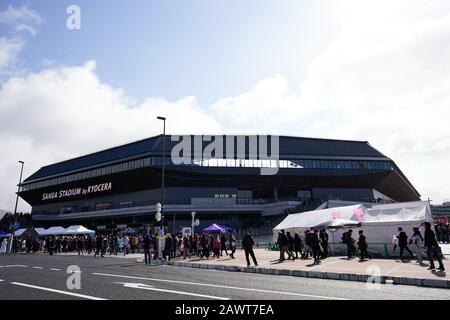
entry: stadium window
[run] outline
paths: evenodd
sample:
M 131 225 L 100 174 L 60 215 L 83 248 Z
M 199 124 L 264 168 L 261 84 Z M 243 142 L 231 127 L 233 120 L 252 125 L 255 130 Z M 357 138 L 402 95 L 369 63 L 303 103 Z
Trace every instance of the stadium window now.
M 312 161 L 310 160 L 305 160 L 305 168 L 312 168 Z
M 345 169 L 351 169 L 351 161 L 345 161 L 344 164 Z

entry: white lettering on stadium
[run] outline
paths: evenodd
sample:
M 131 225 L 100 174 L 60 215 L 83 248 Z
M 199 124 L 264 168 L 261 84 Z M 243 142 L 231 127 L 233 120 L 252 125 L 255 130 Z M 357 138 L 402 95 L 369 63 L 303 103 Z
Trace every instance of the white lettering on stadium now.
M 77 188 L 65 190 L 61 190 L 58 192 L 44 193 L 42 196 L 42 201 L 51 200 L 60 198 L 73 197 L 73 196 L 86 195 L 92 193 L 102 192 L 112 190 L 112 184 L 113 183 L 110 182 L 106 183 L 89 186 L 86 188 Z

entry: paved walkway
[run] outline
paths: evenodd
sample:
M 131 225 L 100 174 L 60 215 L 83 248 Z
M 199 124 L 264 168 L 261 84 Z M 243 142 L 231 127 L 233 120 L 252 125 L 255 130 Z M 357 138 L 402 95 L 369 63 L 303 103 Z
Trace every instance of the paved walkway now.
M 428 270 L 428 260 L 421 265 L 414 260 L 402 262 L 396 259 L 374 259 L 363 262 L 359 262 L 358 258 L 347 260 L 346 257 L 338 256 L 330 257 L 322 261 L 320 265 L 313 265 L 313 259 L 307 259 L 286 260 L 281 263 L 278 261 L 279 255 L 279 251 L 270 251 L 263 249 L 254 249 L 258 264 L 258 267 L 253 267 L 248 268 L 243 250 L 238 250 L 235 255 L 236 259 L 225 256 L 218 258 L 201 259 L 195 256 L 190 259 L 179 258 L 165 263 L 177 266 L 232 271 L 298 276 L 320 278 L 325 278 L 358 281 L 367 281 L 375 277 L 382 283 L 389 283 L 413 285 L 450 288 L 450 276 L 447 272 L 433 271 Z M 128 258 L 137 258 L 138 262 L 142 262 L 142 255 L 129 255 Z M 444 264 L 447 270 L 450 270 L 450 260 L 444 260 Z M 439 265 L 435 262 L 436 267 Z
M 450 276 L 447 272 L 432 271 L 428 270 L 428 260 L 421 265 L 415 260 L 402 262 L 397 259 L 375 259 L 359 262 L 358 258 L 348 260 L 342 256 L 335 256 L 324 259 L 320 265 L 313 265 L 313 259 L 284 260 L 281 264 L 278 260 L 280 252 L 261 249 L 254 249 L 259 267 L 249 267 L 248 269 L 243 250 L 238 250 L 235 254 L 236 260 L 226 256 L 218 258 L 201 259 L 196 256 L 184 259 L 180 257 L 170 262 L 164 262 L 152 260 L 152 263 L 175 265 L 175 266 L 230 271 L 297 276 L 306 277 L 335 279 L 357 281 L 366 281 L 375 278 L 382 283 L 388 283 L 425 286 L 450 288 Z M 118 255 L 105 255 L 106 258 L 111 257 L 125 259 L 132 259 L 138 262 L 143 263 L 143 253 L 138 254 Z M 441 245 L 444 254 L 448 254 L 450 245 Z M 450 272 L 450 261 L 445 259 L 444 264 L 448 272 Z M 65 255 L 75 255 L 73 252 Z M 435 261 L 436 268 L 439 265 Z

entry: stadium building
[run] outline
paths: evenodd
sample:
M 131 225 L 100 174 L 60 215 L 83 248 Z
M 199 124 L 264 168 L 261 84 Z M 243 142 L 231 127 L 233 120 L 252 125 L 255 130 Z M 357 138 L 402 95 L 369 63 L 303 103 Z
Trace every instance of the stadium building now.
M 191 226 L 191 212 L 195 211 L 202 227 L 214 223 L 225 223 L 241 230 L 266 220 L 281 218 L 288 213 L 314 209 L 327 200 L 336 200 L 366 202 L 399 202 L 420 200 L 420 195 L 393 161 L 364 141 L 353 141 L 279 136 L 278 148 L 279 160 L 258 159 L 252 151 L 250 137 L 245 137 L 245 152 L 238 152 L 237 142 L 233 145 L 228 141 L 239 141 L 233 136 L 214 136 L 209 143 L 207 136 L 190 136 L 193 151 L 200 141 L 200 150 L 205 151 L 211 141 L 224 150 L 227 159 L 220 159 L 204 156 L 204 152 L 193 152 L 190 163 L 177 163 L 172 156 L 172 150 L 180 145 L 169 136 L 161 135 L 43 167 L 22 182 L 19 188 L 19 196 L 32 206 L 32 217 L 36 227 L 65 226 L 80 224 L 91 229 L 104 230 L 128 227 L 139 227 L 149 224 L 155 226 L 156 203 L 162 202 L 162 173 L 163 145 L 165 145 L 165 184 L 164 221 L 170 231 Z M 260 170 L 265 167 L 277 168 L 276 174 L 263 175 Z M 272 151 L 269 143 L 268 154 Z M 271 143 L 271 137 L 265 141 Z

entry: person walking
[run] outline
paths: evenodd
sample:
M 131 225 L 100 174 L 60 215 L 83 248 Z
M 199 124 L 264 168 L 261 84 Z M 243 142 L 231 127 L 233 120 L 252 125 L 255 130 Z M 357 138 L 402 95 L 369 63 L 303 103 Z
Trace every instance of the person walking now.
M 250 266 L 249 254 L 251 256 L 255 266 L 258 266 L 257 262 L 253 249 L 254 241 L 252 237 L 251 237 L 249 233 L 246 233 L 242 241 L 242 246 L 244 249 L 246 259 L 247 263 L 247 267 L 251 267 Z
M 236 250 L 236 240 L 234 234 L 230 234 L 229 239 L 230 249 L 231 251 L 230 258 L 235 259 L 234 254 Z
M 95 242 L 96 250 L 94 256 L 94 258 L 99 255 L 101 255 L 102 258 L 103 256 L 103 248 L 102 250 L 103 242 L 103 238 L 100 234 L 96 237 Z
M 163 259 L 166 259 L 167 255 L 168 257 L 168 261 L 172 260 L 171 259 L 171 254 L 173 246 L 173 242 L 172 237 L 170 233 L 167 233 L 165 237 L 165 241 Z
M 291 259 L 295 260 L 295 257 L 292 252 L 289 251 L 289 240 L 284 230 L 281 230 L 280 240 L 279 241 L 281 248 L 281 254 L 280 252 L 281 257 L 280 262 L 284 261 L 286 259 L 285 257 L 285 253 L 287 253 L 288 254 L 288 258 L 293 258 Z
M 215 255 L 218 259 L 220 256 L 220 251 L 222 247 L 221 240 L 219 235 L 217 235 L 214 240 L 213 246 L 214 250 L 214 257 Z
M 360 251 L 360 260 L 358 261 L 362 262 L 365 261 L 364 256 L 366 256 L 369 258 L 371 258 L 367 251 L 367 244 L 365 235 L 363 234 L 363 230 L 360 230 L 359 233 L 359 239 L 357 243 L 358 247 L 358 248 Z
M 312 256 L 311 242 L 312 238 L 312 232 L 311 234 L 310 230 L 305 230 L 305 244 L 304 253 L 302 257 L 302 258 L 307 259 L 310 257 L 308 256 Z
M 286 232 L 286 235 L 288 239 L 288 249 L 292 254 L 294 251 L 294 239 L 291 234 L 290 232 Z
M 398 227 L 399 235 L 398 234 L 399 244 L 400 253 L 399 256 L 400 260 L 403 261 L 403 253 L 405 249 L 410 255 L 412 259 L 414 256 L 408 246 L 408 239 L 406 234 L 401 227 Z
M 352 236 L 354 230 L 350 229 L 346 232 L 344 239 L 347 246 L 347 258 L 348 260 L 352 259 L 353 255 L 355 255 L 356 252 L 355 241 Z
M 220 256 L 223 256 L 223 251 L 225 251 L 225 254 L 228 255 L 227 248 L 226 244 L 227 242 L 226 234 L 224 233 L 223 233 L 220 240 L 221 241 Z
M 410 239 L 409 244 L 413 244 L 416 252 L 417 258 L 418 260 L 416 261 L 420 264 L 422 264 L 422 251 L 424 240 L 424 239 L 421 234 L 419 228 L 415 227 L 413 229 L 413 235 Z
M 435 269 L 435 265 L 433 260 L 433 256 L 435 256 L 438 261 L 439 265 L 439 266 L 438 270 L 442 271 L 446 271 L 441 258 L 438 252 L 439 246 L 436 240 L 435 234 L 431 228 L 431 224 L 428 222 L 424 222 L 425 228 L 425 239 L 424 243 L 427 253 L 428 258 L 430 263 L 429 270 L 433 270 Z
M 325 229 L 321 229 L 319 236 L 320 240 L 320 243 L 323 250 L 322 251 L 322 259 L 324 259 L 328 257 L 328 243 L 329 237 Z
M 319 236 L 319 231 L 316 229 L 315 228 L 313 232 L 311 235 L 311 247 L 313 255 L 314 260 L 313 264 L 320 264 L 320 260 L 321 252 Z
M 0 254 L 6 254 L 7 252 L 7 241 L 5 237 L 1 243 L 0 252 Z
M 144 257 L 144 261 L 146 265 L 149 264 L 151 264 L 151 256 L 150 252 L 151 244 L 151 238 L 149 234 L 146 234 L 146 235 L 143 240 Z
M 296 256 L 296 260 L 297 259 L 299 258 L 298 254 L 299 252 L 301 257 L 302 253 L 302 241 L 300 237 L 298 232 L 296 232 L 294 236 L 294 252 Z

